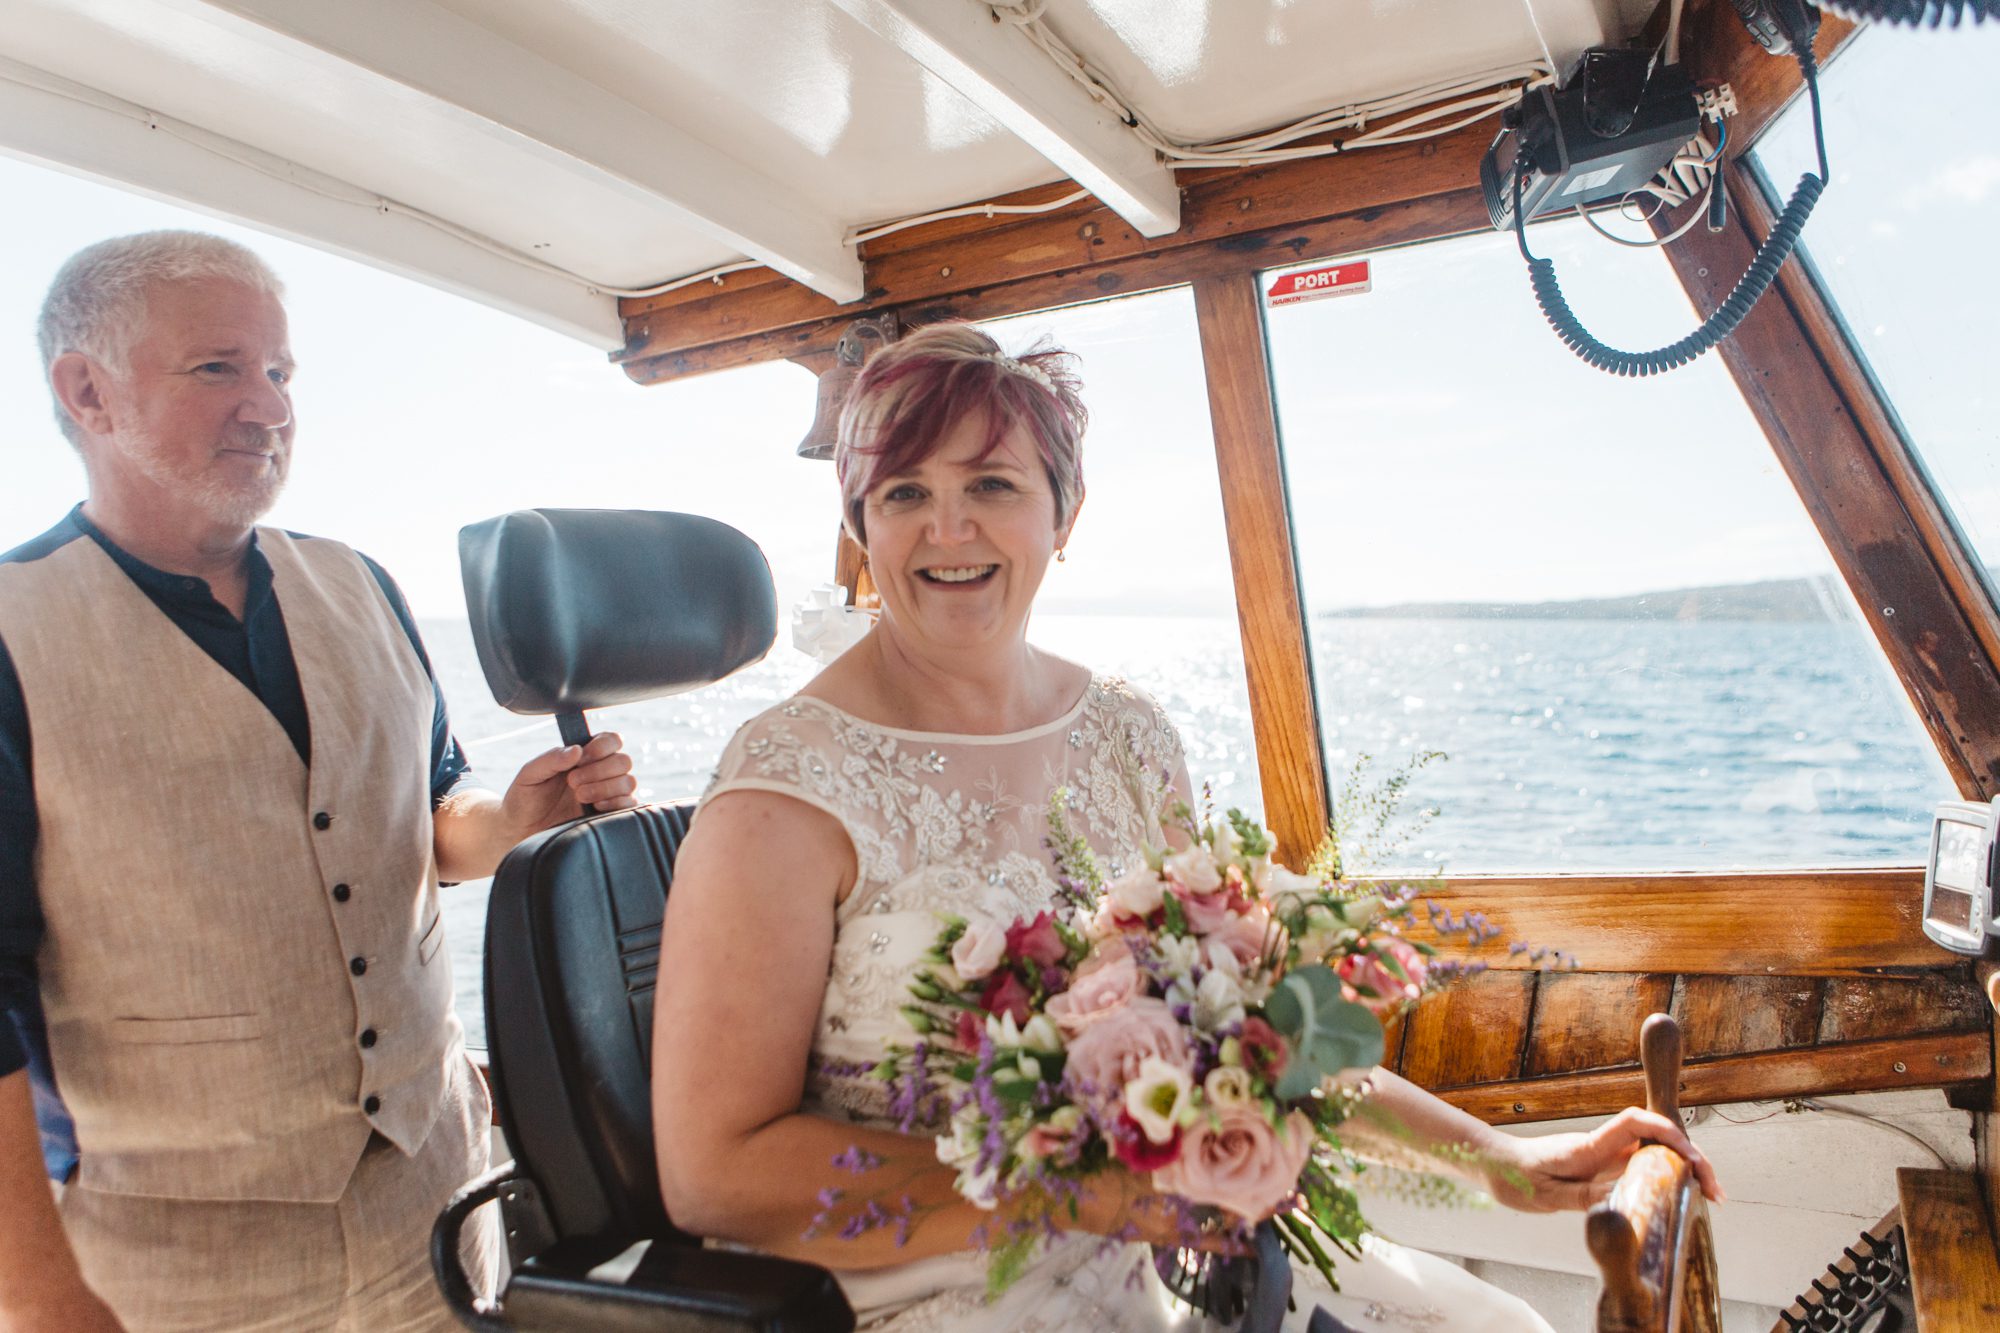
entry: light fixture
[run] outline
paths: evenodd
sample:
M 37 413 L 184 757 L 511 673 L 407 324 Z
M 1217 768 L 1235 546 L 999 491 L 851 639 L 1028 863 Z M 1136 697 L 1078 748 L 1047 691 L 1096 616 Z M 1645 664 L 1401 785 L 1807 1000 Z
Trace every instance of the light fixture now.
M 871 338 L 885 346 L 897 337 L 897 319 L 892 311 L 881 315 L 857 319 L 847 326 L 835 346 L 833 364 L 820 374 L 814 420 L 797 447 L 798 456 L 811 459 L 831 460 L 835 452 L 839 417 L 847 396 L 870 350 L 867 344 Z

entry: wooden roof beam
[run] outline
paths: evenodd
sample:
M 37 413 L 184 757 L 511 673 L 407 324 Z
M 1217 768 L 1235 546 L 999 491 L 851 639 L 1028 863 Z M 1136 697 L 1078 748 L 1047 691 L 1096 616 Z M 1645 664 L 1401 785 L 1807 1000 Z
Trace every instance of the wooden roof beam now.
M 202 8 L 255 25 L 449 104 L 618 182 L 638 196 L 682 214 L 687 226 L 776 270 L 837 303 L 861 297 L 861 264 L 837 220 L 800 209 L 792 190 L 669 123 L 608 92 L 588 79 L 427 0 L 200 0 Z
M 1012 24 L 969 0 L 833 0 L 839 8 L 959 92 L 1091 193 L 1147 238 L 1170 235 L 1180 228 L 1180 195 L 1172 173 L 1115 113 L 1098 103 Z

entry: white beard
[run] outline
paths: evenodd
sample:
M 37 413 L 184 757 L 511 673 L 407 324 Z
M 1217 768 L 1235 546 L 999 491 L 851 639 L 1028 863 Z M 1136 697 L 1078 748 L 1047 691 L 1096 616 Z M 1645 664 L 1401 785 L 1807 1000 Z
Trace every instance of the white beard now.
M 260 479 L 234 483 L 214 469 L 190 469 L 177 460 L 166 457 L 155 438 L 142 434 L 128 435 L 128 454 L 151 481 L 186 499 L 215 522 L 232 527 L 249 528 L 271 509 L 281 492 L 289 470 L 290 445 L 270 430 L 244 431 L 246 444 L 253 441 L 271 451 L 272 462 Z

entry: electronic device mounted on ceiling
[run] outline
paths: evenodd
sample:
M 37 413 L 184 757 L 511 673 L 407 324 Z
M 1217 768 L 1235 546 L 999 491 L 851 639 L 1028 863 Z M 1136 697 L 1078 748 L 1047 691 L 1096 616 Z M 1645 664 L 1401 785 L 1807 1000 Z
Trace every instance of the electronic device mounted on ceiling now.
M 1516 197 L 1526 218 L 1624 197 L 1654 177 L 1700 130 L 1701 112 L 1694 86 L 1679 65 L 1657 64 L 1653 53 L 1602 47 L 1586 51 L 1577 70 L 1564 86 L 1533 88 L 1505 117 L 1502 130 L 1481 163 L 1480 180 L 1492 225 L 1502 232 L 1513 228 Z

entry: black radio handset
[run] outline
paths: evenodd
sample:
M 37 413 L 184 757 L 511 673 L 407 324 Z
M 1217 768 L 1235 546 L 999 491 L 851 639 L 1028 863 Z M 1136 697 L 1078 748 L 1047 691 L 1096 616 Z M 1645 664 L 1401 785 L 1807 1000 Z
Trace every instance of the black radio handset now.
M 1739 16 L 1760 45 L 1774 55 L 1787 55 L 1802 46 L 1809 50 L 1819 28 L 1819 13 L 1805 0 L 1732 0 Z

